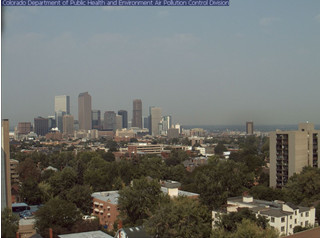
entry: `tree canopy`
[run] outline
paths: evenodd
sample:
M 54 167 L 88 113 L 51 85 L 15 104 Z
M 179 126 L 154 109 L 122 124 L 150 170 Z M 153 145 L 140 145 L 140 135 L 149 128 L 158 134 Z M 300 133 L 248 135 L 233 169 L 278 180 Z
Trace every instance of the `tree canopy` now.
M 143 220 L 149 218 L 155 211 L 158 207 L 161 201 L 163 195 L 160 189 L 160 185 L 157 181 L 153 180 L 149 180 L 143 177 L 141 179 L 137 179 L 133 180 L 133 184 L 119 191 L 119 195 L 118 204 L 120 210 L 120 214 L 124 225 L 132 226 L 141 225 L 143 222 Z
M 1 216 L 1 237 L 4 238 L 15 238 L 16 236 L 16 232 L 18 231 L 19 225 L 19 217 L 16 215 L 12 213 L 11 209 L 7 208 L 6 208 L 2 211 Z
M 211 212 L 207 208 L 202 205 L 196 200 L 185 197 L 179 197 L 173 200 L 170 200 L 162 205 L 144 224 L 147 231 L 155 237 L 176 237 L 182 238 L 205 237 L 209 237 L 211 230 Z

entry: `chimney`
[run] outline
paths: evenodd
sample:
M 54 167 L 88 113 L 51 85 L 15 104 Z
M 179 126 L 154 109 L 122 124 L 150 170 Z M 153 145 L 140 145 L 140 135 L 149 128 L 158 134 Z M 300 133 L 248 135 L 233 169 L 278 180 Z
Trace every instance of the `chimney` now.
M 53 238 L 53 233 L 52 228 L 49 228 L 49 237 L 52 238 Z
M 16 232 L 16 238 L 20 238 L 19 232 Z

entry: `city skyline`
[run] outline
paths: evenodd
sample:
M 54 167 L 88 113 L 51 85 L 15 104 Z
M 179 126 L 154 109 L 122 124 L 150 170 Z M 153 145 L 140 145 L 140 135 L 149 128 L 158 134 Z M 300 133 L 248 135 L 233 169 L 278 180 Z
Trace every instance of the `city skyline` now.
M 92 96 L 92 108 L 103 111 L 128 110 L 128 119 L 132 118 L 132 100 L 139 97 L 143 102 L 142 112 L 147 112 L 150 105 L 161 106 L 164 115 L 173 115 L 174 121 L 186 125 L 239 125 L 252 120 L 257 125 L 294 124 L 309 121 L 319 124 L 320 113 L 318 108 L 320 82 L 319 80 L 320 70 L 318 66 L 320 51 L 318 44 L 320 37 L 320 2 L 308 4 L 298 1 L 276 1 L 260 2 L 249 0 L 231 1 L 229 7 L 160 7 L 150 8 L 128 7 L 122 8 L 90 7 L 50 7 L 46 8 L 30 7 L 3 7 L 2 56 L 2 118 L 8 118 L 15 126 L 20 121 L 31 121 L 38 116 L 46 117 L 54 114 L 54 105 L 53 98 L 58 95 L 70 95 L 71 115 L 77 116 L 77 97 L 80 92 L 88 91 Z

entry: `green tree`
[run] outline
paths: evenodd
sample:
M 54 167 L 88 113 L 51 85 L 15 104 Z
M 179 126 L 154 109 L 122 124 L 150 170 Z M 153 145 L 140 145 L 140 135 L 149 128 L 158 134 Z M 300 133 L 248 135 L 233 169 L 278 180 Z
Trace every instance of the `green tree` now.
M 53 196 L 57 196 L 58 195 L 62 198 L 66 198 L 66 194 L 76 185 L 77 179 L 77 175 L 75 171 L 75 170 L 70 167 L 65 167 L 61 172 L 57 172 L 49 179 L 49 183 L 51 187 Z
M 168 159 L 165 160 L 166 165 L 171 166 L 173 166 L 177 165 L 181 163 L 185 160 L 189 158 L 188 154 L 184 151 L 180 150 L 172 150 Z
M 216 147 L 215 145 L 214 151 L 216 155 L 220 155 L 220 157 L 223 153 L 223 152 L 227 151 L 227 148 L 225 147 L 223 143 L 219 142 L 217 145 Z
M 195 179 L 195 183 L 197 187 L 197 191 L 200 195 L 200 201 L 211 209 L 215 208 L 219 208 L 221 205 L 225 204 L 228 197 L 237 196 L 241 195 L 244 191 L 252 186 L 254 177 L 253 173 L 247 173 L 246 169 L 243 164 L 237 163 L 233 161 L 221 161 L 218 159 L 212 159 L 208 165 L 200 167 L 196 172 Z
M 206 207 L 202 206 L 198 201 L 185 197 L 178 197 L 178 198 L 163 204 L 144 224 L 148 233 L 152 234 L 155 237 L 179 237 L 183 238 L 204 237 L 209 237 L 211 230 L 211 214 Z
M 19 225 L 19 217 L 16 215 L 12 213 L 11 209 L 7 208 L 6 208 L 2 211 L 1 216 L 1 237 L 4 238 L 15 238 L 16 236 L 16 232 L 18 231 Z
M 312 203 L 320 199 L 320 169 L 311 167 L 304 167 L 300 174 L 294 174 L 289 180 L 284 189 L 286 196 L 286 200 L 293 202 L 295 204 L 300 204 L 306 206 L 312 205 Z
M 141 179 L 137 179 L 133 180 L 133 185 L 125 188 L 119 191 L 119 195 L 118 204 L 120 210 L 120 214 L 123 220 L 123 224 L 133 226 L 142 224 L 144 219 L 149 218 L 155 211 L 158 207 L 161 201 L 163 195 L 160 189 L 160 185 L 157 181 L 153 180 L 150 181 L 146 178 L 142 177 Z
M 67 194 L 66 196 L 68 200 L 69 201 L 75 204 L 80 210 L 83 214 L 89 214 L 90 210 L 92 206 L 92 199 L 91 197 L 92 191 L 88 185 L 75 185 Z
M 38 182 L 40 179 L 40 169 L 39 169 L 31 158 L 26 158 L 24 161 L 19 164 L 17 170 L 19 174 L 19 180 L 23 182 L 28 179 L 32 179 L 33 181 Z
M 223 228 L 213 229 L 210 237 L 213 238 L 278 238 L 279 236 L 279 232 L 273 228 L 272 228 L 268 226 L 264 229 L 260 227 L 253 221 L 249 219 L 244 219 L 240 221 L 242 222 L 237 223 L 234 232 L 231 232 L 224 229 Z
M 58 234 L 70 233 L 70 232 L 74 224 L 81 219 L 80 213 L 76 206 L 71 202 L 70 202 L 57 197 L 50 200 L 42 207 L 36 212 L 35 217 L 36 223 L 35 221 L 35 226 L 37 230 L 43 237 L 47 238 L 49 237 L 49 233 L 48 229 L 52 227 L 54 235 L 56 238 Z
M 271 201 L 278 200 L 285 200 L 285 195 L 283 190 L 275 188 L 268 187 L 263 185 L 257 185 L 259 186 L 255 186 L 250 189 L 250 196 L 251 194 L 254 198 L 259 199 Z
M 265 217 L 260 216 L 256 217 L 248 208 L 243 208 L 236 212 L 231 212 L 227 214 L 223 214 L 221 215 L 219 220 L 217 221 L 215 225 L 219 228 L 223 228 L 225 231 L 230 232 L 235 232 L 237 229 L 237 224 L 242 222 L 245 218 L 253 222 L 258 226 L 264 229 L 267 227 L 268 221 Z
M 23 181 L 25 182 L 22 182 L 21 188 L 19 192 L 24 201 L 25 202 L 30 205 L 34 205 L 41 204 L 42 202 L 42 193 L 39 187 L 38 186 L 38 182 L 31 178 L 29 179 Z

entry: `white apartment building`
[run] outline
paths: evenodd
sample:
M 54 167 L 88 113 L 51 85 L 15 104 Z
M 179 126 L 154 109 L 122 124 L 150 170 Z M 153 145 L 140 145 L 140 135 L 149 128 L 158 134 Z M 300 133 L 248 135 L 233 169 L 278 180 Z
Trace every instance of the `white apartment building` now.
M 305 207 L 297 206 L 291 203 L 285 203 L 281 201 L 269 201 L 253 199 L 253 196 L 244 196 L 242 197 L 233 197 L 227 199 L 227 208 L 226 213 L 237 212 L 239 208 L 249 208 L 254 214 L 263 216 L 267 218 L 271 227 L 273 227 L 279 231 L 281 235 L 288 235 L 293 234 L 293 230 L 295 226 L 300 226 L 304 227 L 309 226 L 314 226 L 315 222 L 315 207 Z M 213 229 L 215 226 L 215 222 L 219 220 L 219 216 L 224 212 L 213 211 L 212 213 L 213 225 Z

